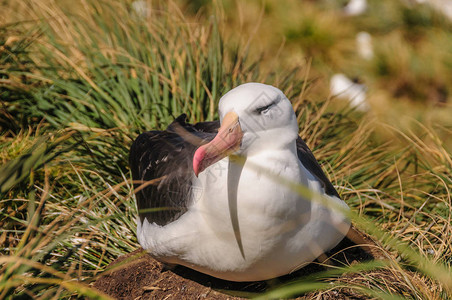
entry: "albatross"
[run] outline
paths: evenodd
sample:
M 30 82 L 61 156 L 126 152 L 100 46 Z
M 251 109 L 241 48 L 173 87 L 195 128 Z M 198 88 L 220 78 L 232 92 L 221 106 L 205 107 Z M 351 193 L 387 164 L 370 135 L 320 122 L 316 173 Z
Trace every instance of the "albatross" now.
M 290 273 L 308 264 L 335 246 L 343 239 L 350 227 L 350 222 L 345 213 L 348 207 L 342 200 L 306 144 L 298 135 L 298 123 L 291 103 L 282 91 L 272 86 L 259 83 L 247 83 L 230 90 L 219 101 L 219 121 L 198 123 L 193 125 L 186 123 L 186 115 L 181 115 L 163 131 L 151 131 L 140 134 L 133 143 L 130 152 L 130 162 L 139 216 L 137 223 L 137 237 L 141 246 L 156 259 L 169 265 L 179 264 L 221 279 L 233 281 L 253 281 L 266 280 Z M 311 192 L 309 197 L 300 195 L 292 186 L 275 180 L 275 176 L 308 188 Z M 333 205 L 314 199 L 319 197 L 328 199 Z

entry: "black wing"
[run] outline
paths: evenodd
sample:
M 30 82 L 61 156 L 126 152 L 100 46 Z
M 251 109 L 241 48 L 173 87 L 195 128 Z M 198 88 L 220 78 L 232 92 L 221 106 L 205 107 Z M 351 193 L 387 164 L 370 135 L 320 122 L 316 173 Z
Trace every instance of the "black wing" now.
M 129 160 L 133 181 L 141 181 L 133 183 L 136 191 L 137 206 L 141 223 L 146 217 L 149 222 L 153 222 L 162 226 L 175 220 L 186 212 L 190 200 L 192 175 L 194 175 L 192 166 L 194 153 L 199 146 L 213 139 L 220 125 L 219 121 L 199 123 L 193 125 L 185 123 L 186 115 L 184 114 L 176 118 L 165 131 L 151 131 L 140 134 L 131 146 Z M 149 184 L 150 180 L 154 180 L 153 184 Z M 139 187 L 144 184 L 143 189 Z
M 332 196 L 336 196 L 340 198 L 336 190 L 325 174 L 309 148 L 303 140 L 299 136 L 296 142 L 297 150 L 297 154 L 299 159 L 304 166 L 306 168 L 321 182 L 326 194 Z

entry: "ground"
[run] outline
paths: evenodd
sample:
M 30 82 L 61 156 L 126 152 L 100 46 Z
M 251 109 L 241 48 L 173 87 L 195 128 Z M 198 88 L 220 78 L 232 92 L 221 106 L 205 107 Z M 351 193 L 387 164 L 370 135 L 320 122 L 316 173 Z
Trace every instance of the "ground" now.
M 241 297 L 249 297 L 265 291 L 273 287 L 298 277 L 326 269 L 323 262 L 322 266 L 318 263 L 313 263 L 292 274 L 268 281 L 242 283 L 221 280 L 181 266 L 169 269 L 146 253 L 142 248 L 120 257 L 109 265 L 111 270 L 106 272 L 94 283 L 94 287 L 116 299 L 242 299 Z M 328 263 L 338 264 L 343 263 L 349 264 L 374 259 L 382 259 L 384 255 L 381 249 L 368 236 L 353 229 L 354 233 L 346 238 L 324 258 L 329 257 Z M 326 292 L 308 294 L 295 299 L 309 299 L 313 298 L 324 299 L 366 299 L 348 289 L 336 289 Z M 342 275 L 348 277 L 354 275 Z

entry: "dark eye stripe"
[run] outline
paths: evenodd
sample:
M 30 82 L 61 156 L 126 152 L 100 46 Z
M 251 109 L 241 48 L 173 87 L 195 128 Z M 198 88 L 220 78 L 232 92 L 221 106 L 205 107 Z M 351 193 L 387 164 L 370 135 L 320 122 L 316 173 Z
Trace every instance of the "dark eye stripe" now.
M 266 110 L 275 104 L 275 102 L 271 103 L 265 106 L 257 108 L 255 111 L 258 113 L 260 113 Z

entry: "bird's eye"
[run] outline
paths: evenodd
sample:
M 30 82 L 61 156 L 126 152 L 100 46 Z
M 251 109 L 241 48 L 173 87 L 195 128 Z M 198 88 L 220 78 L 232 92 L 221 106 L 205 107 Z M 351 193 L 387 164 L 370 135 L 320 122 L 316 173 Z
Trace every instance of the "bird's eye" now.
M 260 107 L 256 109 L 255 108 L 255 112 L 259 114 L 263 114 L 269 111 L 269 109 L 276 103 L 270 103 L 270 104 Z

